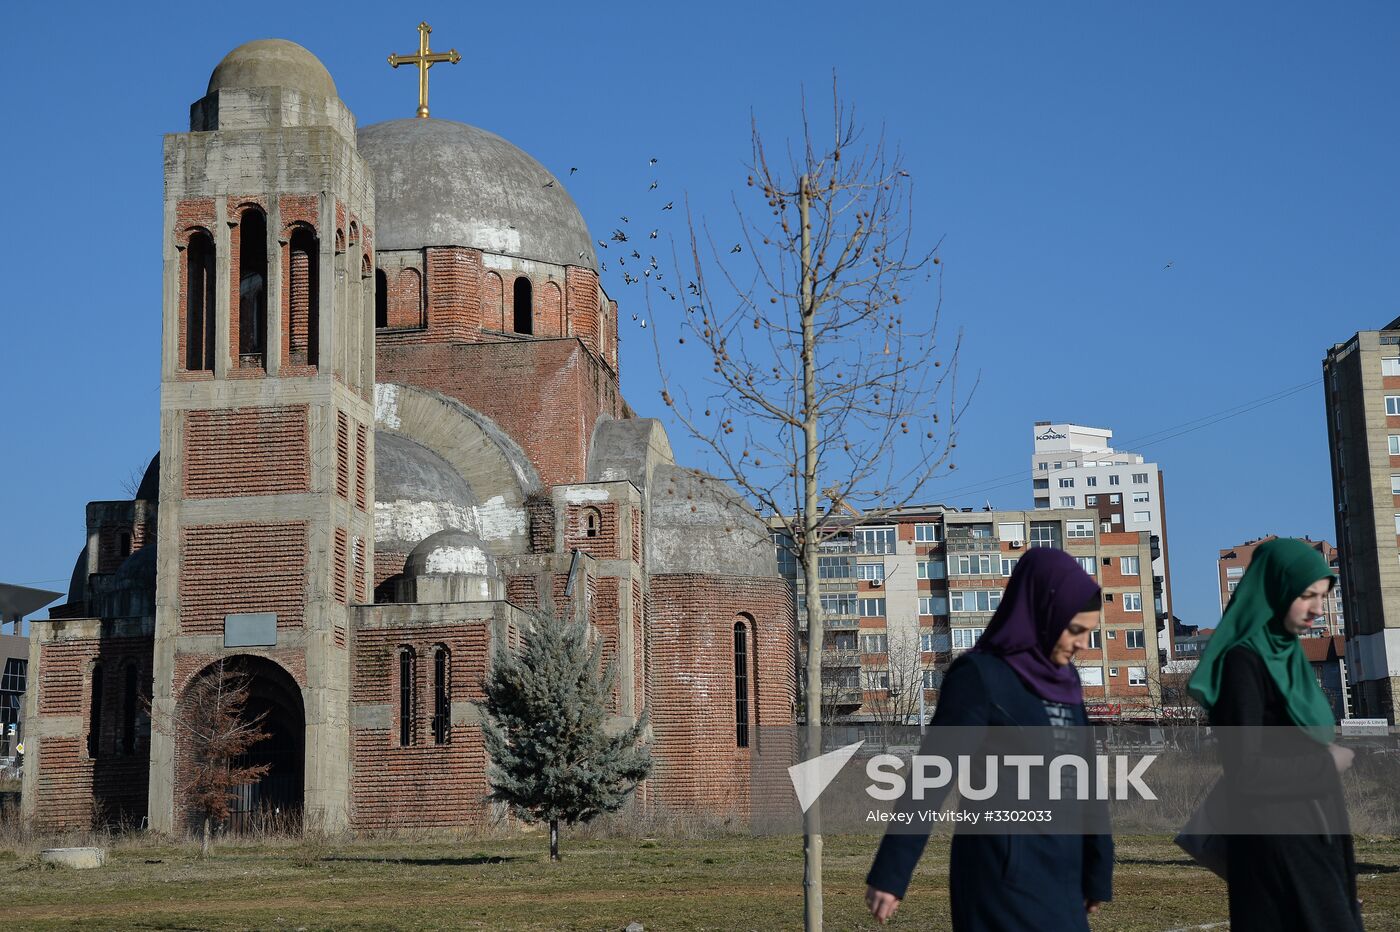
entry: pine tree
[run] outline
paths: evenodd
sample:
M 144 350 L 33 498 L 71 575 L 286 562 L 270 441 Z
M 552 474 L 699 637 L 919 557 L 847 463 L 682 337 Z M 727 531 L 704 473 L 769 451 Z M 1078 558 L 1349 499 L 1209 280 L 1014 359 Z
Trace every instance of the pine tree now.
M 601 638 L 590 641 L 584 624 L 564 621 L 544 612 L 533 614 L 519 652 L 499 651 L 485 680 L 482 723 L 486 747 L 491 761 L 487 774 L 492 790 L 490 799 L 507 803 L 514 813 L 529 822 L 548 822 L 550 831 L 550 860 L 559 861 L 558 825 L 586 822 L 598 815 L 619 810 L 652 766 L 649 748 L 640 740 L 647 727 L 646 714 L 621 733 L 609 734 L 606 728 L 608 699 L 616 681 L 616 664 L 601 664 Z

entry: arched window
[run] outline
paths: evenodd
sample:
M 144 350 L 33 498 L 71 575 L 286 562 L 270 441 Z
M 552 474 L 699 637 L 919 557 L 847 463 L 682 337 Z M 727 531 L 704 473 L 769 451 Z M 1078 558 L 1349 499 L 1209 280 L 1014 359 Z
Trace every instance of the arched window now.
M 238 230 L 239 267 L 238 355 L 240 367 L 256 368 L 266 366 L 267 320 L 267 278 L 266 219 L 260 209 L 248 208 L 241 214 Z
M 190 371 L 214 369 L 215 323 L 215 252 L 212 239 L 207 232 L 199 231 L 191 235 L 184 253 L 186 268 L 186 351 L 185 368 Z
M 94 759 L 98 756 L 100 741 L 100 728 L 102 716 L 103 671 L 100 664 L 95 664 L 92 669 L 91 676 L 90 718 L 87 745 L 88 757 Z
M 591 507 L 583 509 L 583 533 L 586 538 L 596 538 L 600 535 L 601 529 L 601 513 L 596 509 Z
M 317 365 L 319 300 L 319 241 L 314 231 L 307 227 L 299 226 L 293 230 L 290 242 L 288 341 L 289 362 L 293 365 Z
M 450 678 L 450 654 L 446 646 L 439 644 L 434 649 L 434 713 L 432 721 L 432 727 L 435 744 L 441 745 L 449 743 L 451 722 Z
M 416 720 L 415 712 L 416 704 L 416 657 L 413 648 L 404 645 L 399 652 L 399 746 L 409 746 L 414 743 Z
M 514 286 L 514 331 L 520 334 L 533 335 L 532 287 L 529 278 L 525 276 L 520 276 L 515 279 Z
M 384 328 L 388 326 L 388 291 L 387 276 L 383 269 L 376 269 L 375 274 L 375 328 Z
M 742 621 L 733 625 L 734 647 L 734 672 L 736 731 L 736 747 L 749 747 L 748 645 L 747 628 Z
M 126 755 L 134 754 L 136 747 L 138 705 L 140 701 L 138 666 L 133 662 L 126 665 L 123 690 L 123 711 L 121 745 L 122 753 Z

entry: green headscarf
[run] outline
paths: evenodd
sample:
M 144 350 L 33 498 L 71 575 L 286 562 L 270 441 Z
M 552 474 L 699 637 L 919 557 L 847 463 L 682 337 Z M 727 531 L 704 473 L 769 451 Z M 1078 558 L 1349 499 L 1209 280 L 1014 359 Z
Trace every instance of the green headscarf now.
M 1245 645 L 1259 656 L 1284 697 L 1291 720 L 1320 743 L 1329 743 L 1333 737 L 1335 719 L 1331 705 L 1317 682 L 1297 637 L 1284 630 L 1284 619 L 1294 600 L 1316 581 L 1334 576 L 1324 557 L 1309 543 L 1292 538 L 1276 538 L 1258 546 L 1189 682 L 1189 691 L 1209 711 L 1218 699 L 1226 652 L 1239 645 Z

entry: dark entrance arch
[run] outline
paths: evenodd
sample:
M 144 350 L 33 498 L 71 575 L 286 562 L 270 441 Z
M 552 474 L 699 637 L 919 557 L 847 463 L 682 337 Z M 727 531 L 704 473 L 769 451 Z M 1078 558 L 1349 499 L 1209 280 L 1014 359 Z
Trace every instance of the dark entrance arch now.
M 246 678 L 248 699 L 240 717 L 246 724 L 260 720 L 262 729 L 269 736 L 231 763 L 237 767 L 267 765 L 269 769 L 260 779 L 236 790 L 228 831 L 241 832 L 256 829 L 299 831 L 303 807 L 305 750 L 305 713 L 300 689 L 289 673 L 278 664 L 266 658 L 247 655 L 237 655 L 224 660 L 225 676 Z M 217 664 L 210 664 L 195 678 L 217 676 Z M 196 814 L 189 812 L 193 828 L 199 823 Z

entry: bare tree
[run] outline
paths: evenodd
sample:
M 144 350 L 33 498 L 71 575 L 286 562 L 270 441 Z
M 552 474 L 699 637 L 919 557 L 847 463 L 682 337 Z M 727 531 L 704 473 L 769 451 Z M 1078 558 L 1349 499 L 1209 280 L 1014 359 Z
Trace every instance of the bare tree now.
M 260 779 L 270 768 L 269 764 L 250 765 L 239 763 L 249 749 L 270 737 L 263 727 L 264 715 L 247 718 L 250 676 L 229 667 L 221 660 L 192 682 L 171 716 L 153 716 L 153 724 L 188 749 L 188 757 L 176 788 L 189 809 L 199 814 L 202 820 L 201 857 L 210 852 L 212 829 L 228 821 L 239 789 Z
M 872 698 L 866 702 L 865 709 L 874 721 L 893 726 L 917 725 L 921 714 L 925 714 L 934 707 L 933 697 L 924 687 L 924 670 L 939 668 L 936 654 L 934 666 L 926 667 L 916 634 L 897 632 L 888 634 L 888 651 L 885 656 L 885 663 L 879 668 L 867 668 L 867 672 L 881 674 L 887 686 L 872 693 Z
M 700 353 L 710 373 L 705 387 L 677 385 L 673 374 L 687 370 L 654 339 L 663 383 L 662 398 L 689 433 L 709 448 L 727 479 L 739 487 L 761 514 L 772 515 L 803 574 L 807 629 L 803 709 L 806 744 L 812 754 L 821 749 L 823 628 L 817 558 L 822 540 L 843 530 L 830 521 L 839 508 L 863 520 L 880 520 L 916 497 L 950 462 L 959 410 L 955 378 L 959 340 L 941 347 L 936 339 L 941 303 L 938 249 L 919 250 L 912 236 L 912 177 L 880 134 L 868 142 L 833 82 L 830 127 L 814 128 L 802 103 L 802 134 L 781 158 L 772 158 L 755 121 L 752 127 L 752 157 L 747 185 L 763 203 L 748 211 L 735 200 L 740 242 L 717 242 L 708 227 L 688 216 L 690 280 L 679 295 L 684 311 L 676 336 L 679 345 Z M 814 804 L 804 815 L 804 917 L 807 930 L 822 927 L 820 804 Z M 927 296 L 914 296 L 922 283 L 928 286 Z

